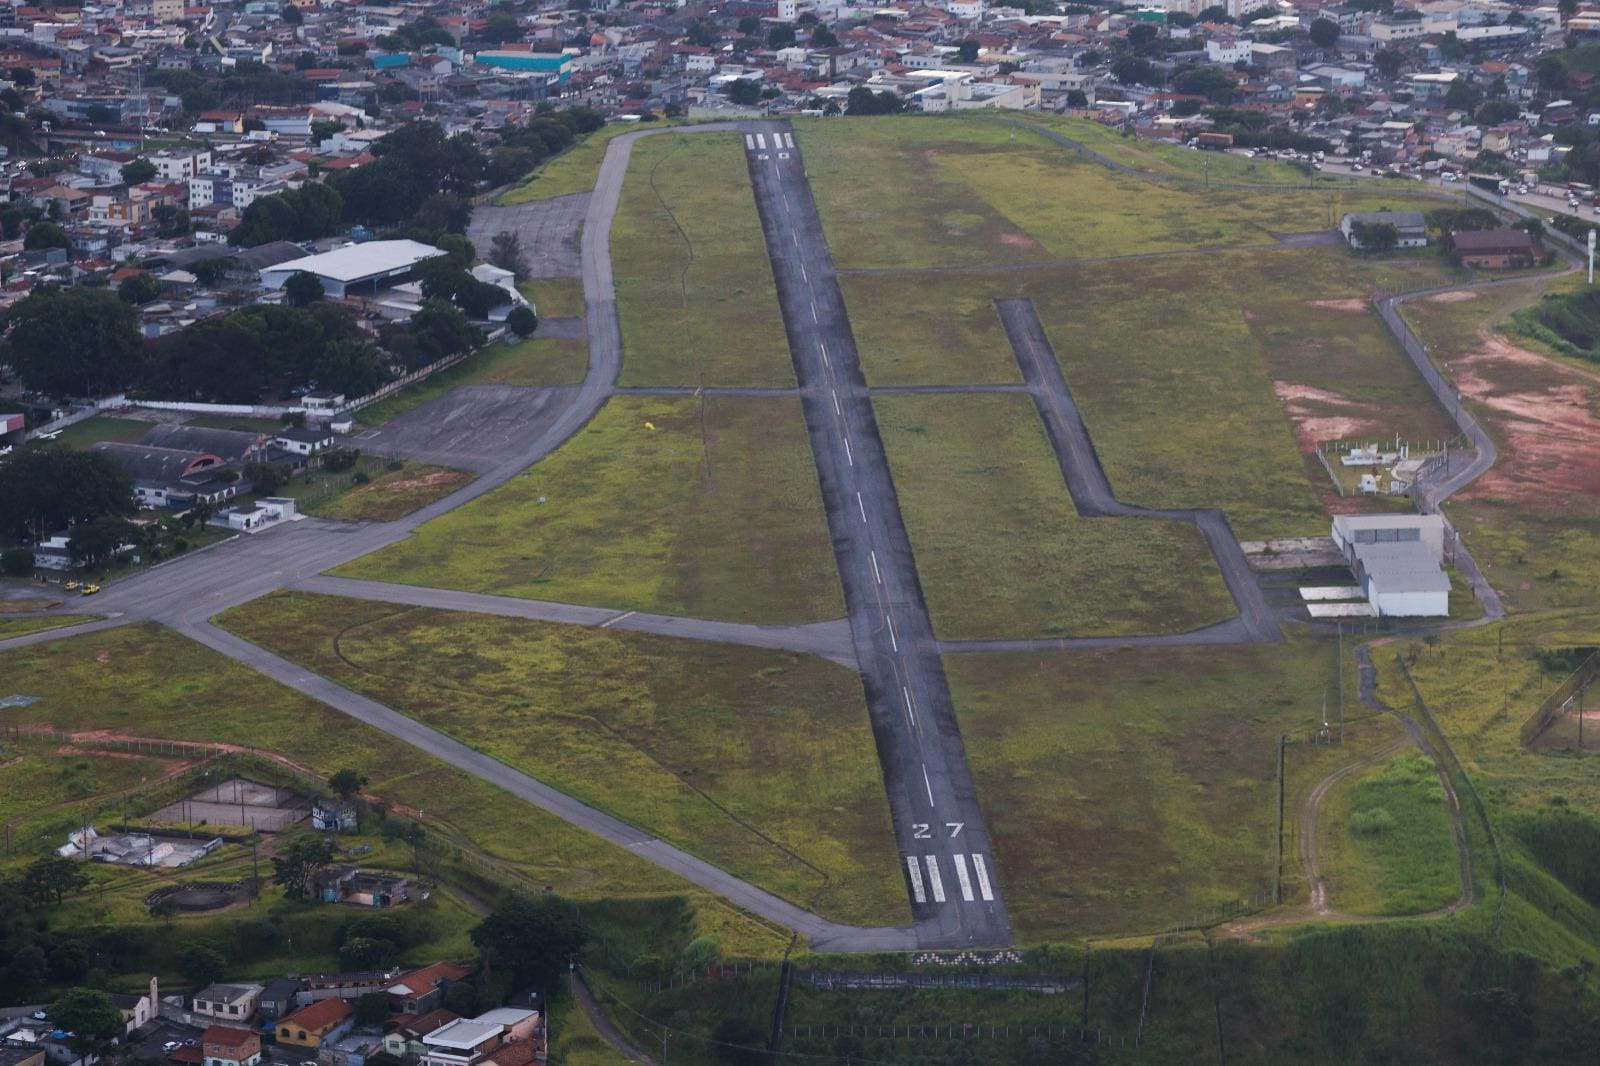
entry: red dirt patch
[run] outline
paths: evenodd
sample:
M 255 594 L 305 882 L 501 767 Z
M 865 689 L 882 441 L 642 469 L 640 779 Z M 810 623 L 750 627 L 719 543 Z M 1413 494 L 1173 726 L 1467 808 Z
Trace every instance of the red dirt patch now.
M 1542 504 L 1566 504 L 1573 495 L 1600 496 L 1600 419 L 1594 412 L 1595 377 L 1514 345 L 1498 337 L 1490 337 L 1475 352 L 1454 362 L 1456 383 L 1464 394 L 1488 407 L 1504 441 L 1498 464 L 1461 495 Z M 1529 381 L 1528 369 L 1536 369 L 1541 382 Z
M 1038 242 L 1026 234 L 1018 233 L 1006 233 L 999 237 L 1000 242 L 1007 245 L 1031 248 L 1038 247 Z
M 1282 381 L 1273 381 L 1273 390 L 1293 422 L 1297 441 L 1302 452 L 1313 452 L 1322 441 L 1349 439 L 1370 432 L 1373 425 L 1373 406 L 1353 401 L 1339 394 L 1310 386 Z
M 387 484 L 388 488 L 398 490 L 409 490 L 466 480 L 469 476 L 465 472 L 452 470 L 440 470 L 421 477 L 394 481 Z
M 1446 303 L 1460 302 L 1478 298 L 1479 292 L 1472 290 L 1452 290 L 1454 291 L 1441 292 L 1425 298 L 1427 302 Z
M 1358 298 L 1347 298 L 1345 299 L 1335 299 L 1313 300 L 1306 301 L 1308 306 L 1347 313 L 1367 313 L 1370 309 L 1369 304 L 1365 300 Z

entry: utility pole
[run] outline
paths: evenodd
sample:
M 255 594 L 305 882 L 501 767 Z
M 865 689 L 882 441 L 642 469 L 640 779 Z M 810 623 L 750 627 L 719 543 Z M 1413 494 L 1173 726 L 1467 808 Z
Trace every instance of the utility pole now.
M 1343 667 L 1343 644 L 1342 621 L 1338 623 L 1338 660 L 1337 665 L 1339 700 L 1339 712 L 1340 720 L 1339 743 L 1342 748 L 1345 738 L 1345 691 Z

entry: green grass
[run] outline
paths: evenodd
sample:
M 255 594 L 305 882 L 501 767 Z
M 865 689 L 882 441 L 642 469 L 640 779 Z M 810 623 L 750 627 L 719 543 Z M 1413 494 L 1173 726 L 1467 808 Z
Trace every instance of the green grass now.
M 541 318 L 566 317 L 582 317 L 586 311 L 582 279 L 577 277 L 531 279 L 519 283 L 518 288 L 524 297 L 534 303 Z
M 294 496 L 300 503 L 300 510 L 320 517 L 352 521 L 392 521 L 410 513 L 466 485 L 474 476 L 466 472 L 412 461 L 364 459 L 354 470 L 340 473 L 313 471 L 282 486 L 282 494 Z M 355 473 L 364 473 L 370 480 L 363 484 L 356 480 Z
M 867 924 L 904 920 L 904 895 L 863 694 L 855 672 L 813 657 L 726 645 L 331 598 L 281 593 L 223 615 L 225 626 L 342 684 L 372 696 L 567 792 L 805 906 L 815 897 L 824 913 Z
M 549 1046 L 552 1059 L 558 1056 L 565 1066 L 622 1066 L 634 1060 L 626 1058 L 603 1039 L 572 995 L 566 994 L 551 1003 L 549 1025 Z
M 760 223 L 750 185 L 741 136 L 735 133 L 647 138 L 635 147 L 612 232 L 611 250 L 624 348 L 623 385 L 793 385 L 794 375 Z
M 1281 731 L 1305 736 L 1319 723 L 1323 697 L 1334 681 L 1333 646 L 1324 642 L 1293 641 L 1270 646 L 946 657 L 946 664 L 965 745 L 994 848 L 1011 921 L 1023 943 L 1162 929 L 1189 916 L 1271 889 L 1276 737 Z
M 525 340 L 495 343 L 478 350 L 461 362 L 408 385 L 382 400 L 362 408 L 355 415 L 366 426 L 379 426 L 442 396 L 458 386 L 484 384 L 510 385 L 531 387 L 576 384 L 582 381 L 587 371 L 587 342 L 580 340 L 536 336 Z
M 590 191 L 594 187 L 607 146 L 612 138 L 639 129 L 639 125 L 628 123 L 612 123 L 587 136 L 538 168 L 519 185 L 502 195 L 497 202 L 501 205 L 512 205 Z
M 156 425 L 152 422 L 97 415 L 66 427 L 52 443 L 75 449 L 84 450 L 96 443 L 107 442 L 136 443 Z
M 1366 915 L 1405 915 L 1437 910 L 1456 900 L 1460 892 L 1456 851 L 1448 817 L 1445 794 L 1428 756 L 1411 751 L 1340 783 L 1324 808 L 1318 840 L 1322 847 L 1320 866 L 1327 880 L 1331 905 L 1342 912 Z
M 189 426 L 246 432 L 275 434 L 283 428 L 283 423 L 277 419 L 220 416 L 216 415 L 204 415 L 187 419 L 183 424 Z
M 1191 525 L 1133 518 L 1082 518 L 1077 514 L 1030 397 L 1017 395 L 966 396 L 879 396 L 874 406 L 937 635 L 946 639 L 1110 635 L 1186 631 L 1231 617 L 1236 611 L 1203 538 Z
M 1416 197 L 1416 190 L 1379 188 L 1326 191 L 1276 191 L 1179 188 L 1120 175 L 1036 133 L 1014 130 L 986 118 L 833 119 L 798 126 L 809 174 L 836 261 L 840 267 L 914 267 L 1022 263 L 1053 259 L 1114 256 L 1276 243 L 1273 234 L 1333 228 L 1343 212 L 1436 203 Z
M 88 751 L 61 751 L 56 744 L 25 736 L 8 738 L 0 758 L 0 824 L 24 816 L 36 815 L 43 810 L 70 806 L 84 800 L 132 788 L 161 774 L 165 768 L 161 760 Z
M 65 627 L 96 620 L 102 616 L 91 614 L 66 614 L 60 615 L 22 616 L 0 616 L 0 640 Z
M 1042 113 L 1024 115 L 1023 121 L 1055 130 L 1116 162 L 1154 174 L 1196 179 L 1268 185 L 1304 185 L 1308 179 L 1305 171 L 1292 163 L 1262 158 L 1250 158 L 1230 153 L 1189 151 L 1186 147 L 1150 138 L 1126 137 L 1117 131 L 1094 121 Z M 1336 174 L 1321 173 L 1315 178 L 1318 184 L 1354 184 L 1347 174 L 1341 181 Z
M 590 424 L 555 454 L 484 497 L 425 525 L 408 540 L 339 568 L 341 575 L 690 616 L 767 623 L 825 620 L 843 615 L 842 599 L 809 447 L 797 400 L 785 398 L 710 398 L 615 396 Z

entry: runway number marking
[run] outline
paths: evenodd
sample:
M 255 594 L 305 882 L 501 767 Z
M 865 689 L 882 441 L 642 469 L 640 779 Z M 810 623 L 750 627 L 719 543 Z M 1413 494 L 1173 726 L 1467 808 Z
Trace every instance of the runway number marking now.
M 993 895 L 983 856 L 978 854 L 973 854 L 972 859 L 980 894 L 984 901 L 993 901 Z
M 927 869 L 929 882 L 935 902 L 944 903 L 946 899 L 941 877 L 938 866 L 936 856 L 925 856 L 925 861 Z
M 906 856 L 906 863 L 911 882 L 914 900 L 918 903 L 926 903 L 926 896 L 920 867 L 916 856 Z
M 975 899 L 966 864 L 966 856 L 962 854 L 955 854 L 953 860 L 964 901 L 971 902 Z
M 950 837 L 953 838 L 959 835 L 964 827 L 964 822 L 948 822 L 944 824 L 950 831 Z
M 931 839 L 931 823 L 913 823 L 913 839 Z

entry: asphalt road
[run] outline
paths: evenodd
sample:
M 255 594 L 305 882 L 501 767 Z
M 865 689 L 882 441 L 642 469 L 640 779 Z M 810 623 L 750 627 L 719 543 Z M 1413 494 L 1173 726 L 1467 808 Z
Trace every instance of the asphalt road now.
M 1123 503 L 1116 498 L 1046 334 L 1029 299 L 997 300 L 997 309 L 1056 454 L 1075 507 L 1084 517 L 1132 517 L 1185 522 L 1195 525 L 1207 541 L 1239 613 L 1245 643 L 1271 643 L 1282 639 L 1274 616 L 1224 515 L 1219 509 L 1150 509 Z M 1188 644 L 1198 642 L 1179 634 L 1145 639 L 1152 644 Z
M 887 791 L 907 889 L 921 946 L 1004 946 L 1012 941 L 998 876 L 920 584 L 831 257 L 797 147 L 787 123 L 763 122 L 744 126 L 748 164 L 801 395 Z
M 644 633 L 678 638 L 800 652 L 820 656 L 853 669 L 857 665 L 848 625 L 844 620 L 796 625 L 755 625 L 714 621 L 442 589 L 318 575 L 295 583 L 295 590 L 367 600 Z

